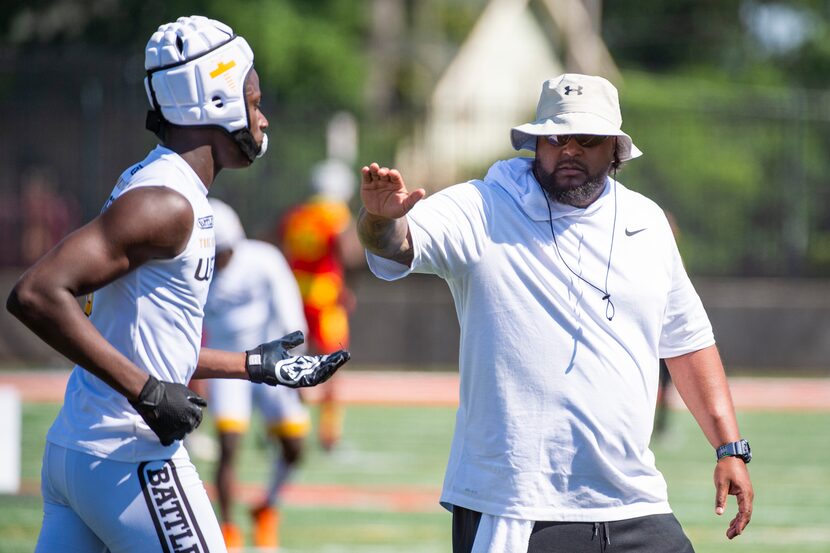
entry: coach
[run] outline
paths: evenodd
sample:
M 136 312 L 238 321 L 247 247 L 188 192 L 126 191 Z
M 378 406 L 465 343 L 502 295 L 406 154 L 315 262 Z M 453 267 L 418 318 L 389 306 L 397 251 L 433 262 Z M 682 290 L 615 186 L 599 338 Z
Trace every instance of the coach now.
M 727 382 L 707 315 L 685 271 L 669 225 L 659 206 L 615 180 L 619 165 L 642 154 L 623 131 L 617 91 L 606 79 L 569 73 L 544 82 L 535 121 L 511 129 L 513 148 L 535 151 L 535 158 L 516 158 L 495 162 L 484 178 L 452 186 L 423 201 L 425 190 L 408 191 L 400 172 L 373 164 L 362 169 L 360 235 L 373 273 L 390 281 L 414 272 L 437 274 L 450 285 L 460 324 L 460 402 L 441 501 L 453 514 L 453 552 L 532 553 L 607 551 L 633 553 L 682 553 L 694 551 L 668 504 L 666 484 L 649 447 L 655 409 L 659 358 L 666 358 L 676 387 L 715 450 L 715 511 L 722 515 L 728 494 L 737 496 L 739 510 L 726 531 L 730 540 L 741 533 L 751 519 L 753 492 L 746 464 L 750 459 L 748 442 L 741 439 Z

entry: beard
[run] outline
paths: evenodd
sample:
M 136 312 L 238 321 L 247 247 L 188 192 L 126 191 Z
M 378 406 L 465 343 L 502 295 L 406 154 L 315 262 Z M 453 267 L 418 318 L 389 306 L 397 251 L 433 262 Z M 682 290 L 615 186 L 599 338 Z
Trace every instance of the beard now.
M 547 194 L 556 202 L 576 207 L 585 208 L 597 199 L 604 188 L 609 169 L 603 170 L 595 174 L 590 174 L 587 167 L 582 163 L 576 160 L 562 160 L 554 168 L 553 172 L 546 172 L 536 160 L 534 160 L 533 171 L 538 181 Z M 577 167 L 584 172 L 585 177 L 582 182 L 572 183 L 563 182 L 567 179 L 557 175 L 557 170 L 566 167 L 572 168 Z

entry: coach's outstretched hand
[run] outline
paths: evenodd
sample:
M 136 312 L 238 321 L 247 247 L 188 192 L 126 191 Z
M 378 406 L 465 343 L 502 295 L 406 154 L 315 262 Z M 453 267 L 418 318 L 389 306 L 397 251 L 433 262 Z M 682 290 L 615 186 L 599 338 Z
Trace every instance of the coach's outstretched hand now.
M 350 358 L 349 351 L 339 350 L 329 355 L 311 356 L 290 356 L 289 350 L 300 345 L 304 342 L 303 332 L 296 331 L 279 339 L 263 344 L 252 350 L 247 351 L 246 366 L 250 381 L 257 383 L 263 383 L 274 386 L 282 385 L 294 388 L 315 386 L 329 379 L 339 367 L 346 363 Z
M 402 175 L 398 170 L 379 166 L 376 162 L 361 168 L 361 177 L 360 195 L 367 212 L 373 215 L 393 219 L 401 218 L 412 209 L 414 205 L 425 197 L 426 193 L 422 187 L 409 193 Z
M 202 419 L 202 408 L 207 406 L 207 402 L 201 397 L 184 385 L 176 383 L 160 381 L 152 376 L 150 376 L 136 401 L 129 401 L 132 405 L 158 437 L 162 445 L 167 446 L 172 444 L 176 440 L 180 440 L 198 427 Z

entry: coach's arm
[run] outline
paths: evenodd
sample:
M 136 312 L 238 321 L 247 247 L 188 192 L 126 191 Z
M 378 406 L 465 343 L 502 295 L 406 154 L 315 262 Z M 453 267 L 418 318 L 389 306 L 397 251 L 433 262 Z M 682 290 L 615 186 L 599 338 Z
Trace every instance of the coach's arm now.
M 426 195 L 422 188 L 408 193 L 403 177 L 397 170 L 379 166 L 376 162 L 361 169 L 362 176 L 360 193 L 363 205 L 358 217 L 357 230 L 361 242 L 368 251 L 381 257 L 392 260 L 407 266 L 411 265 L 413 258 L 411 237 L 405 215 L 419 201 Z
M 716 345 L 701 350 L 666 360 L 673 381 L 681 397 L 700 426 L 713 448 L 741 439 L 733 403 L 722 363 Z M 727 495 L 735 495 L 738 503 L 738 513 L 731 521 L 726 534 L 729 539 L 741 534 L 751 519 L 754 494 L 748 470 L 743 460 L 730 456 L 717 460 L 714 475 L 716 491 L 715 511 L 719 516 L 725 511 Z

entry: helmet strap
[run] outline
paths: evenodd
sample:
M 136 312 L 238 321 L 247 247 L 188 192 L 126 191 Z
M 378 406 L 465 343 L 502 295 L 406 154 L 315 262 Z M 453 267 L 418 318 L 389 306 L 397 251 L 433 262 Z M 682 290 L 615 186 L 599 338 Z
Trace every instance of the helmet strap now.
M 230 134 L 240 149 L 250 162 L 253 162 L 260 154 L 261 150 L 261 146 L 257 144 L 250 131 L 248 128 L 243 128 Z
M 145 122 L 145 128 L 155 134 L 159 139 L 163 141 L 163 126 L 167 123 L 159 110 L 155 109 L 151 110 L 148 110 Z

